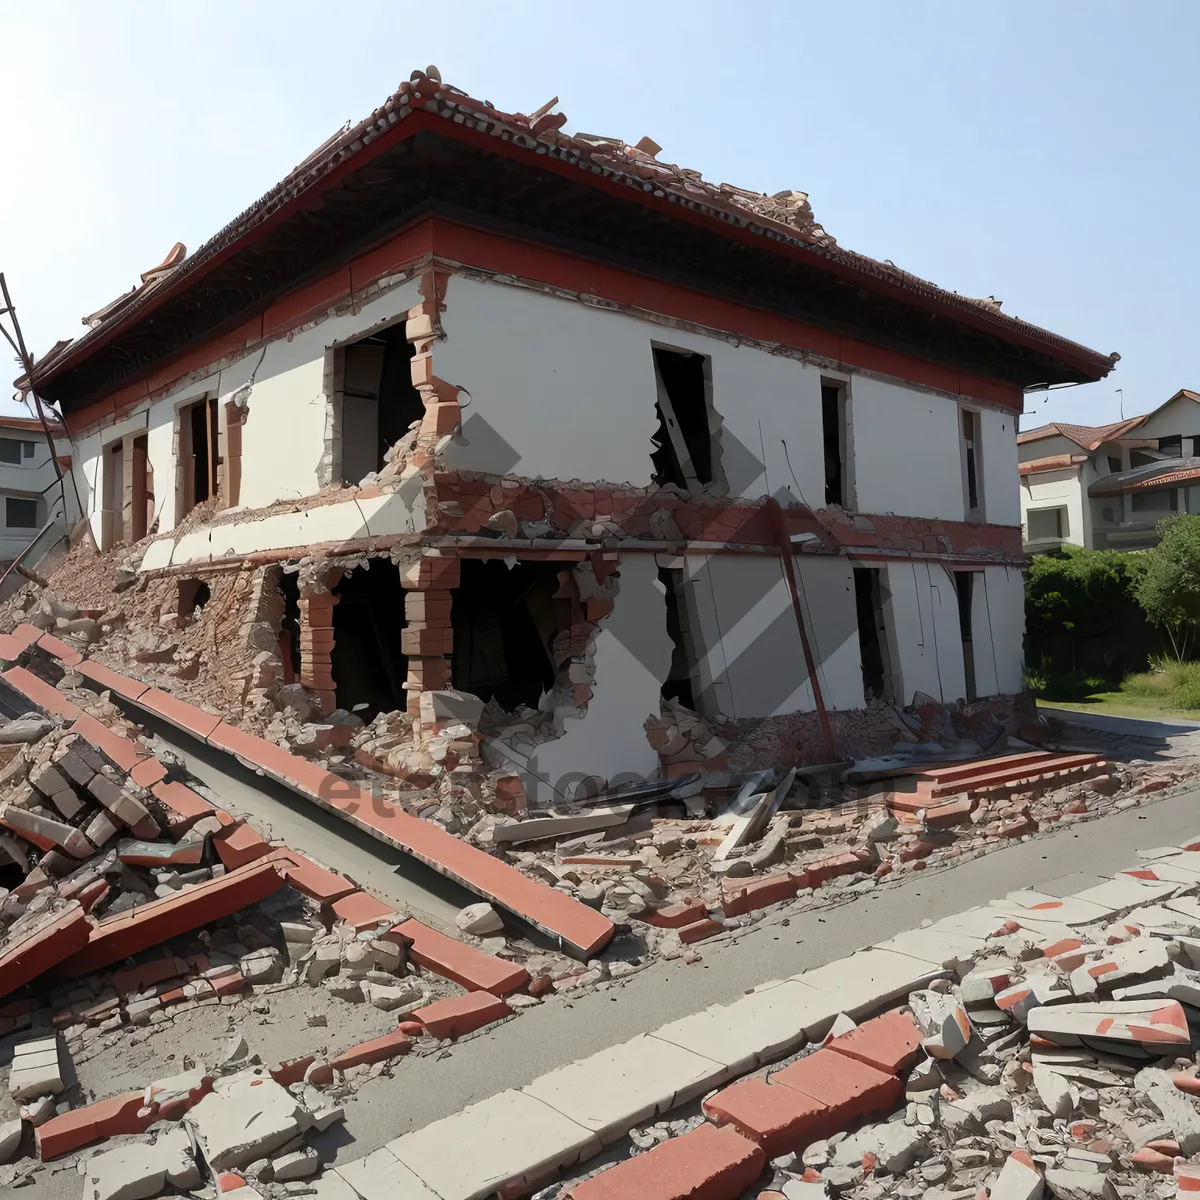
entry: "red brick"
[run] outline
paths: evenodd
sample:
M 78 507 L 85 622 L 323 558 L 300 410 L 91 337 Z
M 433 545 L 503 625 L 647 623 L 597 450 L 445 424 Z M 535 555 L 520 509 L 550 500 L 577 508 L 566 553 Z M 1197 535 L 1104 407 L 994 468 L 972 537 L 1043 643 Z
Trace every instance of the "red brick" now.
M 238 1172 L 225 1172 L 216 1177 L 217 1193 L 222 1194 L 232 1192 L 248 1187 L 245 1180 Z
M 93 930 L 92 922 L 77 903 L 73 903 L 60 916 L 33 931 L 14 944 L 9 944 L 0 955 L 0 997 L 7 995 L 83 949 L 87 945 Z
M 221 722 L 221 718 L 185 702 L 158 688 L 151 688 L 141 696 L 137 703 L 180 729 L 206 740 Z
M 407 955 L 416 964 L 452 980 L 470 991 L 481 991 L 503 996 L 522 988 L 529 982 L 529 975 L 523 967 L 488 954 L 443 935 L 415 920 L 411 919 L 392 928 L 385 936 L 411 943 Z
M 29 700 L 44 711 L 69 719 L 75 719 L 82 715 L 82 711 L 53 686 L 26 669 L 18 666 L 10 668 L 2 673 L 4 680 L 19 691 Z
M 678 928 L 694 923 L 707 917 L 707 908 L 700 899 L 689 899 L 682 903 L 655 910 L 649 910 L 639 916 L 638 920 L 662 928 Z
M 367 928 L 397 915 L 395 908 L 362 891 L 355 891 L 332 903 L 330 908 L 337 920 L 344 922 L 356 930 Z
M 118 673 L 101 663 L 88 659 L 78 664 L 76 668 L 79 673 L 96 684 L 103 690 L 109 690 L 130 700 L 136 700 L 149 689 L 149 685 Z
M 182 783 L 176 781 L 155 783 L 151 788 L 152 793 L 168 811 L 168 828 L 173 836 L 179 837 L 200 819 L 213 814 L 215 810 L 209 802 Z
M 412 1019 L 420 1022 L 431 1035 L 440 1039 L 460 1037 L 501 1019 L 511 1014 L 511 1010 L 504 1000 L 484 991 L 478 991 L 437 1001 L 411 1013 Z
M 128 773 L 140 762 L 151 757 L 150 752 L 137 743 L 123 736 L 89 715 L 81 714 L 72 724 L 71 729 L 90 745 L 105 755 L 122 771 Z
M 141 1133 L 158 1119 L 154 1112 L 148 1112 L 143 1116 L 138 1115 L 143 1105 L 144 1092 L 139 1091 L 122 1094 L 54 1117 L 34 1130 L 39 1158 L 43 1161 L 55 1159 L 102 1139 L 120 1135 Z
M 706 1124 L 685 1135 L 669 1139 L 647 1152 L 636 1155 L 570 1188 L 565 1195 L 575 1200 L 733 1200 L 758 1179 L 766 1165 L 767 1157 L 758 1145 L 729 1126 L 722 1128 Z
M 848 1056 L 886 1073 L 897 1074 L 911 1066 L 915 1061 L 921 1045 L 922 1034 L 911 1014 L 902 1010 L 894 1010 L 864 1023 L 855 1029 L 832 1040 L 827 1044 L 829 1049 Z
M 64 666 L 71 667 L 78 666 L 83 660 L 83 656 L 76 649 L 55 636 L 48 633 L 39 638 L 37 645 L 43 650 L 57 658 Z
M 900 1079 L 831 1049 L 823 1048 L 768 1076 L 770 1085 L 789 1087 L 825 1105 L 830 1111 L 830 1120 L 835 1130 L 845 1129 L 857 1118 L 891 1111 L 902 1100 L 902 1085 Z
M 315 1055 L 308 1055 L 297 1059 L 284 1062 L 269 1070 L 273 1080 L 281 1086 L 288 1087 L 303 1080 L 308 1068 L 315 1060 Z
M 689 944 L 706 939 L 723 931 L 724 925 L 712 919 L 706 918 L 688 925 L 679 928 L 678 933 L 681 942 Z
M 800 1149 L 839 1130 L 830 1126 L 830 1110 L 821 1102 L 785 1086 L 773 1086 L 762 1077 L 742 1080 L 724 1089 L 703 1103 L 704 1113 L 719 1126 L 731 1124 L 740 1132 L 760 1145 L 769 1160 Z
M 969 822 L 976 803 L 964 795 L 938 804 L 933 804 L 926 808 L 925 826 L 935 829 L 942 829 Z
M 152 756 L 137 763 L 129 773 L 129 777 L 132 782 L 140 787 L 151 788 L 165 780 L 167 776 L 167 770 L 160 761 Z
M 272 849 L 271 845 L 256 832 L 251 826 L 244 823 L 228 827 L 213 837 L 212 841 L 217 853 L 227 870 L 233 870 L 246 865 L 270 853 Z
M 868 870 L 871 865 L 869 854 L 865 851 L 853 851 L 829 857 L 807 865 L 798 877 L 801 887 L 818 887 L 831 878 Z
M 283 884 L 274 862 L 269 856 L 241 869 L 204 883 L 194 885 L 172 895 L 106 919 L 92 930 L 86 946 L 60 964 L 58 973 L 68 978 L 86 974 L 231 914 L 244 907 L 259 902 Z
M 290 886 L 324 905 L 329 904 L 358 890 L 353 882 L 315 863 L 293 850 L 289 855 L 293 861 L 282 868 L 283 877 Z
M 379 1062 L 403 1055 L 410 1047 L 411 1041 L 407 1035 L 398 1029 L 381 1037 L 360 1043 L 330 1060 L 330 1066 L 336 1070 L 344 1071 L 354 1066 Z
M 747 882 L 729 881 L 725 884 L 723 910 L 727 917 L 735 917 L 794 897 L 799 889 L 799 879 L 788 874 L 783 874 Z
M 164 957 L 116 972 L 111 976 L 111 983 L 118 993 L 124 995 L 142 991 L 155 984 L 183 976 L 186 972 L 187 965 L 183 960 L 172 957 Z

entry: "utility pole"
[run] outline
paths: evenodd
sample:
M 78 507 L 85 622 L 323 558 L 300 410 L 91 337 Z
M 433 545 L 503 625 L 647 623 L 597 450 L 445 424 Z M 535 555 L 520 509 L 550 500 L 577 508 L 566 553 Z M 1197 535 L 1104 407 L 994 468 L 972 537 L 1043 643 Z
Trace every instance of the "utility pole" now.
M 0 331 L 15 352 L 29 386 L 28 391 L 33 399 L 36 411 L 46 438 L 51 459 L 59 484 L 63 508 L 64 524 L 68 519 L 68 509 L 65 491 L 65 482 L 53 434 L 50 428 L 41 399 L 33 385 L 33 361 L 26 347 L 15 307 L 12 302 L 4 274 L 0 271 Z M 83 516 L 83 506 L 78 493 L 77 483 L 72 472 L 72 483 L 76 496 L 79 513 Z

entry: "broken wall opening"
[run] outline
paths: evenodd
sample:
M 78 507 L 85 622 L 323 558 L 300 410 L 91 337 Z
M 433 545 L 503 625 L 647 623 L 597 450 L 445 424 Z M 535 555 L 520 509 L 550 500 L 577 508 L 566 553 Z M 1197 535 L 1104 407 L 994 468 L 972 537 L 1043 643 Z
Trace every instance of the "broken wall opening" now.
M 189 579 L 179 581 L 178 590 L 177 624 L 182 627 L 191 621 L 197 612 L 201 611 L 211 598 L 211 589 L 205 581 L 198 579 Z
M 965 677 L 966 699 L 971 702 L 977 698 L 973 636 L 972 610 L 976 572 L 966 571 L 956 571 L 954 577 L 957 598 Z
M 283 614 L 280 622 L 279 641 L 280 655 L 283 665 L 284 682 L 289 684 L 298 681 L 301 672 L 300 597 L 298 573 L 280 571 L 277 586 L 283 601 Z
M 453 635 L 452 683 L 455 688 L 475 695 L 486 702 L 493 699 L 508 712 L 523 706 L 537 708 L 543 693 L 553 689 L 558 663 L 563 657 L 562 638 L 570 639 L 576 604 L 569 595 L 563 595 L 559 576 L 569 565 L 551 561 L 520 561 L 510 568 L 502 559 L 461 559 L 461 582 L 452 594 L 451 620 Z
M 848 463 L 848 416 L 845 385 L 837 382 L 823 380 L 821 387 L 822 411 L 822 438 L 825 473 L 825 505 L 835 504 L 845 508 L 851 508 Z
M 884 612 L 882 576 L 878 568 L 856 568 L 853 572 L 864 697 L 868 701 L 873 698 L 888 700 L 893 699 L 890 683 L 890 656 Z
M 671 662 L 667 677 L 662 686 L 661 693 L 663 700 L 674 700 L 695 711 L 696 686 L 694 682 L 696 658 L 695 645 L 687 614 L 687 607 L 684 594 L 685 583 L 683 569 L 662 567 L 658 572 L 658 578 L 665 590 L 666 618 L 666 630 L 672 645 Z
M 411 362 L 415 349 L 405 336 L 406 323 L 402 321 L 340 349 L 342 386 L 341 421 L 341 472 L 343 483 L 355 483 L 384 467 L 386 453 L 408 430 L 412 423 L 425 417 L 424 403 L 411 378 Z
M 707 356 L 655 346 L 653 350 L 657 389 L 656 411 L 659 423 L 653 440 L 655 448 L 651 454 L 654 483 L 660 486 L 671 484 L 685 490 L 695 490 L 714 481 L 715 476 L 711 410 L 711 361 Z
M 332 591 L 336 601 L 332 611 L 333 646 L 329 657 L 338 707 L 357 712 L 367 722 L 380 713 L 406 709 L 407 700 L 404 686 L 409 666 L 400 642 L 405 625 L 405 604 L 398 566 L 387 558 L 371 558 L 365 565 L 346 571 Z
M 153 499 L 149 480 L 148 435 L 141 435 L 134 438 L 132 444 L 132 469 L 131 522 L 130 537 L 133 542 L 141 541 L 147 534 L 152 518 Z

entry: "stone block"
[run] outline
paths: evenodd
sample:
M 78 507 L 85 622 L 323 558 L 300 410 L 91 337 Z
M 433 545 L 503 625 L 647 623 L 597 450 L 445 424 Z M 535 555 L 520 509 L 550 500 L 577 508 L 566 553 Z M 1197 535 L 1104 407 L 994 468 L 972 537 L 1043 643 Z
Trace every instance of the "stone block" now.
M 27 1041 L 14 1046 L 9 1079 L 9 1090 L 15 1100 L 22 1103 L 40 1096 L 57 1095 L 65 1090 L 59 1054 L 58 1038 L 54 1035 Z
M 908 1069 L 915 1061 L 922 1042 L 922 1032 L 910 1013 L 905 1010 L 896 1010 L 870 1020 L 829 1042 L 828 1048 L 857 1060 L 888 1074 L 899 1074 Z
M 185 1119 L 195 1132 L 207 1161 L 214 1169 L 223 1170 L 241 1167 L 269 1155 L 292 1140 L 301 1130 L 301 1118 L 304 1111 L 294 1097 L 272 1079 L 266 1068 L 257 1068 L 217 1081 L 213 1091 L 192 1108 Z
M 703 1102 L 703 1112 L 718 1125 L 732 1125 L 741 1133 L 761 1146 L 767 1158 L 772 1159 L 799 1150 L 816 1141 L 838 1131 L 830 1122 L 829 1110 L 826 1105 L 791 1088 L 769 1084 L 765 1078 L 756 1077 L 738 1081 Z

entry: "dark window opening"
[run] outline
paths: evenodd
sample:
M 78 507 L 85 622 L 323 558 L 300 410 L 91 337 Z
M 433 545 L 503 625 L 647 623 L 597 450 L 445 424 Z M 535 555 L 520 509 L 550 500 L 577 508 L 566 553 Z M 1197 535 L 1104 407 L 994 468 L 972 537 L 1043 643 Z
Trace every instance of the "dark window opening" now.
M 659 568 L 658 577 L 665 589 L 666 609 L 666 629 L 672 644 L 671 664 L 667 678 L 662 687 L 661 693 L 663 700 L 674 700 L 690 709 L 696 709 L 692 673 L 694 658 L 683 593 L 685 583 L 682 569 L 673 568 Z
M 563 662 L 563 642 L 569 638 L 576 604 L 569 596 L 560 596 L 563 563 L 542 561 L 517 562 L 511 569 L 500 559 L 463 559 L 459 587 L 454 590 L 451 613 L 453 644 L 452 678 L 454 687 L 487 701 L 493 699 L 508 712 L 523 705 L 536 709 L 542 694 L 553 687 L 558 663 Z
M 12 465 L 20 465 L 22 458 L 22 442 L 7 438 L 0 438 L 0 463 Z
M 1121 472 L 1121 461 L 1119 457 L 1113 456 L 1108 456 L 1108 469 L 1111 474 L 1115 474 Z
M 299 582 L 297 573 L 280 572 L 278 586 L 284 605 L 280 626 L 279 646 L 284 670 L 284 683 L 294 683 L 299 679 L 301 670 L 300 616 L 299 597 Z
M 967 701 L 974 701 L 977 697 L 973 643 L 973 628 L 972 611 L 974 590 L 975 572 L 961 571 L 954 573 L 958 606 L 965 675 L 966 697 Z
M 962 410 L 962 430 L 964 453 L 964 464 L 968 518 L 979 516 L 980 501 L 978 474 L 979 414 L 970 410 Z
M 218 409 L 216 397 L 210 397 L 182 409 L 180 413 L 179 455 L 181 467 L 179 509 L 178 517 L 184 517 L 193 507 L 217 495 L 219 458 L 218 449 Z
M 847 491 L 846 452 L 846 418 L 845 389 L 842 385 L 823 383 L 821 388 L 822 408 L 822 434 L 825 474 L 825 504 L 835 504 L 846 508 L 850 507 Z
M 200 579 L 181 580 L 179 584 L 178 619 L 180 624 L 188 622 L 205 607 L 211 596 L 210 586 Z
M 884 699 L 887 688 L 886 632 L 884 624 L 880 572 L 877 568 L 855 568 L 853 572 L 863 685 L 866 699 Z
M 1069 536 L 1069 520 L 1066 508 L 1053 508 L 1051 509 L 1032 509 L 1028 511 L 1026 521 L 1029 541 L 1035 541 L 1053 539 L 1061 539 Z
M 1149 513 L 1165 513 L 1178 511 L 1178 492 L 1175 488 L 1166 490 L 1146 491 L 1134 491 L 1130 496 L 1132 512 Z
M 4 854 L 0 854 L 0 890 L 10 892 L 18 887 L 25 881 L 26 875 L 19 865 L 14 862 Z
M 405 323 L 401 322 L 344 347 L 343 355 L 341 454 L 343 483 L 356 483 L 385 465 L 384 455 L 408 430 L 412 423 L 424 417 L 424 403 L 411 378 L 411 361 L 416 349 L 405 337 Z
M 25 441 L 21 443 L 24 458 L 30 458 L 34 457 L 36 449 L 36 443 L 29 441 Z
M 132 483 L 131 540 L 137 542 L 146 537 L 150 518 L 149 508 L 151 503 L 148 481 L 148 439 L 146 434 L 133 439 L 132 452 Z
M 32 529 L 37 527 L 37 515 L 38 503 L 35 499 L 11 497 L 6 497 L 6 526 L 11 529 Z
M 675 351 L 654 347 L 653 351 L 658 397 L 656 408 L 659 423 L 653 440 L 655 448 L 651 454 L 655 483 L 661 486 L 669 484 L 685 489 L 711 483 L 713 479 L 713 444 L 709 418 L 709 358 L 700 354 Z
M 1130 465 L 1131 469 L 1137 467 L 1150 465 L 1160 460 L 1153 455 L 1139 450 L 1130 450 Z
M 344 575 L 333 591 L 338 600 L 333 609 L 334 643 L 330 658 L 338 706 L 349 711 L 364 703 L 366 708 L 357 710 L 364 721 L 370 721 L 380 713 L 406 709 L 407 658 L 401 648 L 401 635 L 406 623 L 404 594 L 398 566 L 388 559 L 375 559 Z
M 1169 457 L 1182 457 L 1182 444 L 1183 440 L 1182 435 L 1176 434 L 1158 439 L 1158 448 L 1159 452 Z

